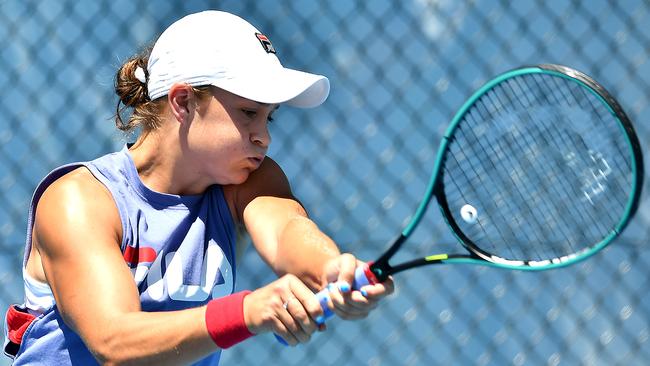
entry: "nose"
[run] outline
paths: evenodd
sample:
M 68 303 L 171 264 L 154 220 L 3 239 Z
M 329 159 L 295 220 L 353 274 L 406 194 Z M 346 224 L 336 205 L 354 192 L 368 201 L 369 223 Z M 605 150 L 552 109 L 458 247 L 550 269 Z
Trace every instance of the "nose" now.
M 266 122 L 261 127 L 251 132 L 250 137 L 251 142 L 254 144 L 264 148 L 268 148 L 271 141 L 271 137 Z

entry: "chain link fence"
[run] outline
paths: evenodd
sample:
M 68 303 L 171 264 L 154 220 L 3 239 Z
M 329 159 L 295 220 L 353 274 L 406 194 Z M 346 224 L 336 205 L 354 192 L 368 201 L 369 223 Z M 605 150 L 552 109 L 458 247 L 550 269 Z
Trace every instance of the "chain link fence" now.
M 650 137 L 650 4 L 647 0 L 501 1 L 496 0 L 312 1 L 188 1 L 68 0 L 56 1 L 0 1 L 0 90 L 0 306 L 22 301 L 21 268 L 28 205 L 34 187 L 48 171 L 64 163 L 90 159 L 120 148 L 125 138 L 114 131 L 111 118 L 117 98 L 112 93 L 113 74 L 121 62 L 154 39 L 168 25 L 185 14 L 209 8 L 225 10 L 244 16 L 269 36 L 285 65 L 328 75 L 333 86 L 329 100 L 316 110 L 279 109 L 272 127 L 273 143 L 270 153 L 284 168 L 296 193 L 315 219 L 343 248 L 369 261 L 382 251 L 387 241 L 400 230 L 417 205 L 429 175 L 440 138 L 454 112 L 474 90 L 493 75 L 522 64 L 563 63 L 592 75 L 616 95 L 636 125 L 644 149 Z M 647 244 L 650 234 L 650 188 L 646 185 L 640 210 L 622 238 L 590 260 L 571 267 L 543 273 L 526 273 L 465 266 L 444 266 L 399 274 L 396 293 L 366 320 L 349 322 L 333 318 L 326 333 L 315 335 L 311 343 L 291 349 L 280 346 L 271 335 L 254 338 L 223 353 L 223 365 L 591 365 L 650 365 L 650 254 Z M 404 257 L 457 250 L 452 237 L 433 208 L 415 235 Z M 250 250 L 240 267 L 238 288 L 254 288 L 273 280 L 273 275 Z

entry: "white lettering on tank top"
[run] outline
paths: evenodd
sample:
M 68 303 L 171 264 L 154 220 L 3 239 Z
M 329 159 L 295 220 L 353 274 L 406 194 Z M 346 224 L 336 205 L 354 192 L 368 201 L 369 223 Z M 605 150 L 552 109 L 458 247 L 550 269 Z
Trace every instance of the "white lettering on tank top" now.
M 146 265 L 140 265 L 132 272 L 137 286 L 146 279 L 147 283 L 146 293 L 154 300 L 162 300 L 165 295 L 164 289 L 167 289 L 167 294 L 172 300 L 183 301 L 206 301 L 212 294 L 211 298 L 218 298 L 231 294 L 233 287 L 233 279 L 232 268 L 222 249 L 214 240 L 210 240 L 204 256 L 200 279 L 200 283 L 186 284 L 184 277 L 184 265 L 187 265 L 181 253 L 177 252 L 159 253 L 155 260 L 150 267 Z M 163 277 L 162 264 L 163 255 L 165 260 L 165 273 Z M 222 280 L 217 284 L 220 272 Z

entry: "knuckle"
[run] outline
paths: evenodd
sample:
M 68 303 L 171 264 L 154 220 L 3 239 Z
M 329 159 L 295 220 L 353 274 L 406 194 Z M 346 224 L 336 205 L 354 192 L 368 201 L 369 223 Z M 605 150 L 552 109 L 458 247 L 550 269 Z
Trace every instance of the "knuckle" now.
M 300 312 L 293 317 L 304 326 L 305 325 L 309 325 L 310 323 L 310 318 L 308 314 L 304 312 Z
M 287 330 L 294 334 L 299 330 L 299 327 L 295 320 L 295 317 L 294 319 L 293 316 L 291 318 L 287 318 L 283 323 Z
M 263 317 L 267 322 L 271 322 L 276 323 L 278 322 L 278 318 L 277 313 L 278 313 L 277 308 L 276 306 L 272 306 L 274 307 L 270 307 L 266 312 L 265 310 Z
M 306 309 L 309 314 L 314 317 L 321 315 L 322 311 L 321 305 L 320 304 L 317 300 L 313 300 L 308 303 Z
M 353 262 L 352 261 L 356 263 L 356 258 L 353 254 L 349 253 L 343 253 L 341 256 L 343 259 L 349 262 Z
M 311 336 L 311 335 L 303 331 L 296 331 L 294 334 L 296 338 L 299 343 L 305 343 L 309 341 Z
M 272 294 L 274 298 L 277 297 L 279 298 L 285 291 L 285 285 L 281 282 L 283 281 L 277 281 L 273 283 L 271 287 Z
M 269 299 L 269 305 L 272 309 L 276 309 L 283 308 L 283 303 L 280 297 L 273 297 Z
M 283 337 L 285 340 L 289 345 L 290 346 L 295 346 L 298 344 L 298 340 L 290 333 L 286 333 Z
M 289 274 L 285 274 L 282 278 L 289 282 L 293 282 L 299 279 L 294 275 L 290 273 Z

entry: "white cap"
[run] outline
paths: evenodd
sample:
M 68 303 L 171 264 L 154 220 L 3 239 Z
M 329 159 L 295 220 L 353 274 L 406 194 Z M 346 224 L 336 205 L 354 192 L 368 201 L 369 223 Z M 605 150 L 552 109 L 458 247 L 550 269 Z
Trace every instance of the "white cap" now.
M 329 81 L 326 77 L 282 67 L 280 62 L 270 41 L 252 25 L 236 15 L 219 11 L 205 11 L 186 16 L 175 22 L 164 31 L 155 44 L 148 61 L 148 93 L 151 101 L 165 95 L 173 84 L 180 82 L 195 86 L 212 85 L 242 97 L 262 103 L 274 104 L 285 103 L 297 107 L 308 108 L 317 106 L 324 102 L 329 93 Z

